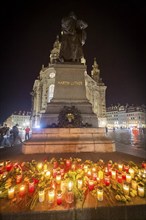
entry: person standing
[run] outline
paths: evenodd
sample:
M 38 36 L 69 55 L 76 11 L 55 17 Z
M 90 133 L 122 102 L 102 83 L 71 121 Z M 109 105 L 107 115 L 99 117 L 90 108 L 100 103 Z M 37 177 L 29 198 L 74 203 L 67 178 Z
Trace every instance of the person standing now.
M 30 137 L 30 128 L 27 126 L 25 129 L 25 140 L 28 140 Z
M 19 131 L 18 126 L 20 125 L 16 124 L 15 127 L 14 125 L 11 131 L 13 135 L 13 139 L 12 146 L 13 146 L 19 141 L 21 144 L 22 142 L 22 140 L 19 134 Z

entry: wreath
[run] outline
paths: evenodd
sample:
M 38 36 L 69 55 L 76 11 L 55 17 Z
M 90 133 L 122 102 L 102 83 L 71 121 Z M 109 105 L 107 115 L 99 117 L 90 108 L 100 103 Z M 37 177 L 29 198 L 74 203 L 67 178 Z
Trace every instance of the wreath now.
M 72 128 L 82 127 L 82 119 L 80 111 L 74 106 L 68 107 L 70 106 L 64 106 L 62 110 L 60 112 L 58 116 L 58 127 L 63 128 L 74 127 Z

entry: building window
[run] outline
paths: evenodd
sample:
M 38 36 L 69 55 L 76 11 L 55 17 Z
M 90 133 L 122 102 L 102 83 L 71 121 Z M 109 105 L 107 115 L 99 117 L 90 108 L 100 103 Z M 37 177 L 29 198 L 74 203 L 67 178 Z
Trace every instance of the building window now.
M 50 102 L 53 97 L 54 93 L 54 84 L 52 84 L 49 86 L 48 95 L 48 102 Z

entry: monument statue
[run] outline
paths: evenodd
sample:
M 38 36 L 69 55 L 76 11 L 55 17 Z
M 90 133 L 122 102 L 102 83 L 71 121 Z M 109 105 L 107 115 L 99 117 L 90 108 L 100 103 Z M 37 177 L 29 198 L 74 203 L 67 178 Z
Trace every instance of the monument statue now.
M 78 20 L 76 14 L 75 16 L 74 12 L 71 12 L 68 17 L 64 17 L 61 22 L 61 26 L 62 30 L 61 35 L 62 33 L 61 45 L 59 59 L 60 62 L 79 62 L 84 55 L 83 56 L 83 51 L 82 47 L 85 43 L 86 39 L 86 34 L 85 30 L 87 27 L 88 26 L 87 23 L 82 20 Z

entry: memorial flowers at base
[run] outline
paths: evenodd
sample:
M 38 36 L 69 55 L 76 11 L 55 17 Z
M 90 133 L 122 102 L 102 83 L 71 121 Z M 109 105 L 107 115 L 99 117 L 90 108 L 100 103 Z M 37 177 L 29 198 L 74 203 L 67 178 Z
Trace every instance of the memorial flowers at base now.
M 101 159 L 96 162 L 89 160 L 82 161 L 80 158 L 70 158 L 62 159 L 64 158 L 57 159 L 53 158 L 50 160 L 38 161 L 34 160 L 27 162 L 21 162 L 23 163 L 9 161 L 9 160 L 0 162 L 0 200 L 3 200 L 14 203 L 21 208 L 33 210 L 38 203 L 47 203 L 56 206 L 70 204 L 74 205 L 79 202 L 83 209 L 87 195 L 91 195 L 98 202 L 106 201 L 107 204 L 112 205 L 117 203 L 125 203 L 130 202 L 135 197 L 143 198 L 146 197 L 146 162 L 142 162 L 141 166 L 136 165 L 135 163 L 131 161 L 118 163 L 110 160 L 106 163 Z

